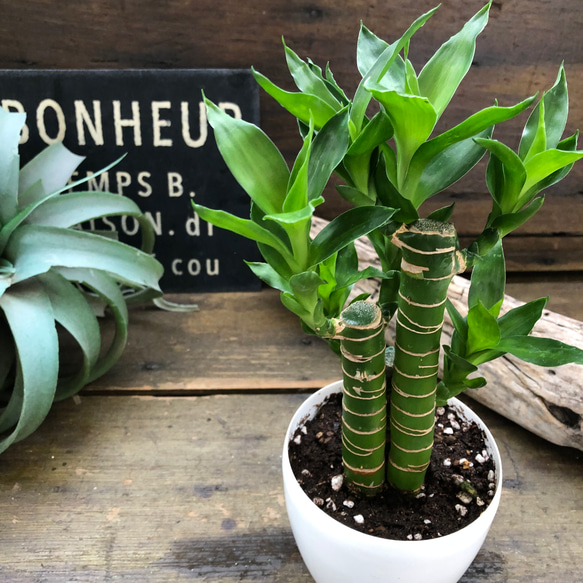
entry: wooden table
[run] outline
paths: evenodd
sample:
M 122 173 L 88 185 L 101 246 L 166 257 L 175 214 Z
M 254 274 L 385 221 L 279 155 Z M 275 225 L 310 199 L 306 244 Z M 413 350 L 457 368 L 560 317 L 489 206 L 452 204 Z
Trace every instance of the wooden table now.
M 339 377 L 337 361 L 322 342 L 303 335 L 295 318 L 281 307 L 276 293 L 266 290 L 257 293 L 201 295 L 187 299 L 198 301 L 202 311 L 188 315 L 162 312 L 149 308 L 132 310 L 131 339 L 122 359 L 110 373 L 83 391 L 79 397 L 56 404 L 40 430 L 0 456 L 0 581 L 10 583 L 102 582 L 245 581 L 296 583 L 312 581 L 296 549 L 285 511 L 280 473 L 281 442 L 290 416 L 308 391 Z M 475 406 L 497 438 L 504 460 L 504 490 L 500 509 L 486 543 L 462 582 L 467 583 L 537 582 L 574 583 L 583 581 L 583 452 L 552 446 L 482 406 Z M 553 284 L 556 298 L 553 307 L 568 306 L 568 314 L 583 320 L 583 291 L 580 277 Z M 510 285 L 510 294 L 527 299 L 540 293 L 537 282 Z

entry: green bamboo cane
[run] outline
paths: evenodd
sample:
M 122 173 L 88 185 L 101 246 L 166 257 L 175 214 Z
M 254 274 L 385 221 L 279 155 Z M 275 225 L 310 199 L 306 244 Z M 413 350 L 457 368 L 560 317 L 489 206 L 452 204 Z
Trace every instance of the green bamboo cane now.
M 343 398 L 342 431 L 344 475 L 349 488 L 367 496 L 373 496 L 383 487 L 385 480 L 385 455 L 387 407 L 385 368 L 385 341 L 384 336 L 385 322 L 379 307 L 371 302 L 357 301 L 345 309 L 337 323 L 337 333 L 335 337 L 340 338 L 344 388 Z
M 400 491 L 415 492 L 422 487 L 432 451 L 435 416 L 436 392 L 441 333 L 448 287 L 454 275 L 464 270 L 465 263 L 458 249 L 458 240 L 453 224 L 423 219 L 402 227 L 394 234 L 393 241 L 402 251 L 401 276 L 396 327 L 395 352 L 390 409 L 391 442 L 387 472 L 389 482 Z

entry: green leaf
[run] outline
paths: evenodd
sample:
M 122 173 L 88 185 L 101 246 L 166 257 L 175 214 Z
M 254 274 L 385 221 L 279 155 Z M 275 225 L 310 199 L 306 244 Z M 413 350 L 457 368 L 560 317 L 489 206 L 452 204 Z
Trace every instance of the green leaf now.
M 404 82 L 405 70 L 404 66 L 399 67 L 399 60 L 403 66 L 399 53 L 407 44 L 416 31 L 420 29 L 438 9 L 434 8 L 416 19 L 399 40 L 386 47 L 373 64 L 365 73 L 355 93 L 351 110 L 350 120 L 353 128 L 353 139 L 361 132 L 366 116 L 366 111 L 371 99 L 371 95 L 366 87 L 370 82 L 383 84 L 384 88 L 399 89 L 401 74 Z M 361 50 L 361 55 L 368 53 L 367 59 L 379 49 L 371 46 L 371 44 L 376 44 L 372 36 L 365 33 Z M 397 71 L 397 80 L 393 77 Z M 386 74 L 388 76 L 389 84 L 385 78 Z M 365 27 L 360 27 L 362 32 Z M 359 36 L 359 46 L 361 41 Z
M 288 279 L 295 272 L 281 254 L 271 247 L 265 244 L 257 243 L 258 248 L 263 258 L 274 270 L 284 278 Z
M 571 170 L 574 164 L 573 162 L 552 173 L 542 180 L 531 186 L 531 188 L 523 194 L 521 198 L 526 201 L 532 200 L 534 196 L 543 190 L 561 181 Z M 577 150 L 578 132 L 573 135 L 563 140 L 558 144 L 557 149 L 563 151 L 573 152 Z
M 462 29 L 439 48 L 427 63 L 419 75 L 419 87 L 420 95 L 427 97 L 434 107 L 438 117 L 441 116 L 470 67 L 474 56 L 477 36 L 481 33 L 487 23 L 491 2 L 487 3 L 475 16 L 466 23 Z
M 357 67 L 360 73 L 361 77 L 365 77 L 370 70 L 389 45 L 386 41 L 382 40 L 371 31 L 361 22 L 357 45 Z
M 289 180 L 287 194 L 282 208 L 285 213 L 298 211 L 305 208 L 308 202 L 308 173 L 310 154 L 312 148 L 313 130 L 313 125 L 311 125 L 308 134 L 305 138 L 301 149 L 296 158 Z
M 449 316 L 451 320 L 454 327 L 455 331 L 460 337 L 465 346 L 468 336 L 468 325 L 465 318 L 461 315 L 449 298 L 448 298 L 445 305 Z
M 448 222 L 453 214 L 455 207 L 455 202 L 449 205 L 436 210 L 429 214 L 427 218 L 433 220 L 443 222 Z
M 437 120 L 437 113 L 427 98 L 401 94 L 393 91 L 380 90 L 376 87 L 368 86 L 369 91 L 384 107 L 394 129 L 394 137 L 397 148 L 397 157 L 398 181 L 400 186 L 404 183 L 411 159 L 419 147 L 427 140 L 434 128 Z
M 8 112 L 0 107 L 0 226 L 5 224 L 17 213 L 18 203 L 19 166 L 20 162 L 18 151 L 21 130 L 25 123 L 26 115 L 14 112 Z
M 45 418 L 53 402 L 58 379 L 58 340 L 51 305 L 45 292 L 38 283 L 32 282 L 18 286 L 14 286 L 0 298 L 0 308 L 4 313 L 15 343 L 18 361 L 17 374 L 13 397 L 16 401 L 16 407 L 9 405 L 6 413 L 11 414 L 16 408 L 18 420 L 13 430 L 0 441 L 0 451 L 4 451 L 9 445 L 26 437 L 35 431 Z M 4 420 L 0 420 L 0 424 L 4 426 Z
M 386 170 L 385 157 L 384 155 L 377 166 L 375 177 L 375 186 L 378 199 L 382 205 L 393 208 L 398 209 L 398 211 L 394 216 L 394 220 L 407 224 L 413 222 L 419 218 L 419 214 L 411 202 L 400 194 L 400 192 L 395 188 L 390 179 Z
M 255 203 L 267 213 L 281 212 L 287 189 L 290 173 L 283 157 L 275 145 L 260 128 L 243 120 L 235 119 L 206 99 L 209 123 L 213 127 L 218 148 L 229 169 L 237 181 Z
M 287 309 L 296 315 L 301 319 L 303 324 L 307 326 L 311 329 L 311 333 L 315 333 L 311 327 L 309 322 L 311 319 L 311 313 L 302 306 L 294 296 L 291 293 L 283 292 L 280 295 L 281 302 Z
M 303 93 L 316 96 L 321 99 L 336 111 L 341 108 L 340 103 L 329 90 L 321 76 L 315 73 L 313 69 L 309 64 L 305 62 L 291 49 L 283 41 L 286 59 L 289 70 L 299 90 Z
M 456 368 L 459 376 L 464 377 L 478 370 L 478 367 L 470 362 L 459 355 L 453 352 L 449 346 L 443 346 L 445 356 L 449 359 L 454 366 Z M 459 375 L 460 371 L 463 375 Z
M 338 286 L 341 287 L 350 287 L 362 280 L 374 278 L 385 280 L 390 280 L 396 277 L 396 272 L 384 272 L 374 267 L 370 266 L 361 271 L 358 271 L 347 278 L 343 275 L 342 279 L 339 279 Z
M 252 70 L 253 75 L 258 84 L 282 106 L 301 121 L 308 125 L 312 118 L 316 129 L 320 129 L 337 112 L 332 107 L 318 96 L 296 92 L 289 92 L 281 89 L 272 83 L 269 79 L 253 69 Z
M 4 253 L 6 245 L 14 231 L 27 219 L 31 213 L 43 203 L 43 199 L 38 199 L 37 201 L 32 203 L 23 209 L 21 210 L 4 225 L 2 227 L 0 231 L 0 255 Z M 52 197 L 56 195 L 48 195 Z
M 53 168 L 45 168 L 45 165 L 55 160 L 51 157 L 43 158 L 44 150 L 36 157 L 41 157 L 43 164 L 33 170 L 35 171 L 30 181 L 36 178 L 38 173 L 41 177 L 26 188 L 19 191 L 19 208 L 23 208 L 44 198 L 48 198 L 47 195 L 57 195 L 75 188 L 86 183 L 107 172 L 125 158 L 125 154 L 113 162 L 93 173 L 89 173 L 84 177 L 74 181 L 66 183 L 59 187 L 57 185 L 62 182 L 62 176 L 65 172 L 59 172 L 55 173 Z M 43 184 L 43 178 L 50 185 L 57 186 L 56 190 L 51 191 L 47 191 Z M 76 156 L 72 153 L 73 159 L 67 163 L 65 159 L 63 161 L 69 169 L 70 168 Z M 26 171 L 26 166 L 21 170 L 21 174 Z M 67 158 L 65 149 L 63 159 Z M 33 164 L 33 160 L 28 164 Z M 42 177 L 46 174 L 46 178 Z
M 557 147 L 566 126 L 568 114 L 568 93 L 565 72 L 562 64 L 556 80 L 552 88 L 546 93 L 530 115 L 523 132 L 519 147 L 519 155 L 522 160 L 532 156 L 532 149 L 542 126 L 544 131 L 545 143 L 545 149 Z M 538 153 L 536 147 L 534 152 Z
M 479 138 L 475 141 L 490 152 L 490 160 L 487 171 L 487 186 L 493 198 L 504 214 L 518 210 L 517 206 L 520 193 L 526 183 L 527 175 L 525 167 L 517 154 L 504 144 L 496 140 Z
M 405 60 L 406 80 L 406 87 L 405 92 L 412 95 L 421 96 L 418 79 L 413 65 L 408 58 Z
M 297 297 L 308 296 L 311 298 L 309 303 L 315 302 L 317 298 L 317 291 L 320 286 L 326 283 L 315 271 L 309 270 L 304 272 L 293 275 L 290 279 L 289 282 L 292 293 Z
M 468 330 L 467 353 L 468 356 L 490 348 L 496 347 L 500 339 L 500 333 L 498 324 L 496 319 L 479 300 L 478 303 L 469 310 L 467 318 Z
M 567 151 L 556 149 L 551 149 L 540 153 L 529 159 L 524 165 L 527 175 L 526 180 L 522 187 L 520 198 L 518 202 L 518 208 L 520 208 L 532 199 L 536 193 L 532 191 L 532 187 L 536 185 L 557 171 L 572 164 L 583 157 L 583 151 Z
M 133 201 L 125 197 L 108 193 L 88 191 L 56 196 L 56 193 L 38 199 L 27 207 L 22 209 L 0 232 L 0 249 L 4 249 L 8 240 L 16 228 L 22 223 L 65 228 L 69 228 L 89 220 L 109 216 L 118 216 L 123 215 L 136 217 L 142 232 L 142 250 L 149 254 L 153 249 L 155 236 L 152 224 Z
M 143 214 L 137 204 L 127 197 L 105 192 L 89 191 L 59 195 L 45 200 L 28 215 L 25 223 L 64 228 L 69 228 L 87 221 L 108 216 L 119 216 L 124 215 L 137 217 Z
M 414 198 L 418 206 L 432 196 L 446 189 L 464 176 L 481 160 L 485 153 L 484 148 L 476 143 L 471 137 L 453 144 L 438 153 L 428 161 L 421 174 L 415 190 Z M 487 128 L 476 137 L 491 138 L 493 128 Z
M 504 297 L 506 278 L 506 273 L 503 249 L 501 240 L 499 240 L 489 251 L 486 255 L 481 257 L 474 266 L 471 277 L 471 283 L 468 298 L 468 304 L 469 310 L 481 302 L 486 309 L 491 312 L 492 308 L 500 305 Z M 492 315 L 497 316 L 500 309 Z
M 297 224 L 310 219 L 313 215 L 316 206 L 323 203 L 325 199 L 321 198 L 309 202 L 306 206 L 299 210 L 286 213 L 280 213 L 268 215 L 265 215 L 264 219 L 274 221 L 283 226 Z
M 195 212 L 204 220 L 220 228 L 226 229 L 251 240 L 273 247 L 279 253 L 285 257 L 289 257 L 289 250 L 283 242 L 269 230 L 260 226 L 251 220 L 237 217 L 225 211 L 212 209 L 200 205 L 193 202 L 192 205 Z
M 308 165 L 312 148 L 312 141 L 314 138 L 314 124 L 311 122 L 301 148 L 297 155 L 288 181 L 287 192 L 283 206 L 284 213 L 302 208 L 308 203 Z
M 356 207 L 363 206 L 370 206 L 375 204 L 375 201 L 368 196 L 368 194 L 362 192 L 356 188 L 344 185 L 337 185 L 336 188 L 340 195 L 346 200 Z
M 109 344 L 103 351 L 99 359 L 92 368 L 87 382 L 91 382 L 106 373 L 119 359 L 122 354 L 127 342 L 128 330 L 128 312 L 125 298 L 115 280 L 107 274 L 91 269 L 80 269 L 60 268 L 59 272 L 70 281 L 76 282 L 92 291 L 109 307 L 114 318 L 115 330 Z
M 432 159 L 455 144 L 473 138 L 481 137 L 482 132 L 489 130 L 496 124 L 511 119 L 526 109 L 533 102 L 534 96 L 512 107 L 504 107 L 494 106 L 483 109 L 449 130 L 429 140 L 420 146 L 411 162 L 405 188 L 407 195 L 416 201 L 416 206 L 422 203 L 421 196 L 415 194 L 417 186 L 426 167 Z M 450 149 L 452 156 L 460 153 Z
M 397 44 L 390 45 L 385 41 L 381 39 L 361 23 L 357 47 L 357 66 L 363 80 L 367 78 L 378 81 L 386 89 L 396 90 L 400 92 L 406 92 L 406 74 L 405 63 L 401 56 L 393 53 Z M 365 94 L 364 83 L 360 84 L 357 101 L 361 98 L 366 100 L 371 98 Z M 390 59 L 392 60 L 381 78 L 380 73 Z
M 536 108 L 539 118 L 538 123 L 534 128 L 533 136 L 528 136 L 530 144 L 528 151 L 522 156 L 519 146 L 519 156 L 525 163 L 535 155 L 547 150 L 546 132 L 544 110 L 544 97 Z
M 386 142 L 393 136 L 393 128 L 389 118 L 384 111 L 379 111 L 365 127 L 352 144 L 347 152 L 350 157 L 372 152 L 377 146 Z
M 101 337 L 100 328 L 95 315 L 81 291 L 63 276 L 55 271 L 50 271 L 38 277 L 50 301 L 55 319 L 74 338 L 81 350 L 83 357 L 82 364 L 76 374 L 66 379 L 59 379 L 55 399 L 58 400 L 66 398 L 78 392 L 88 381 L 90 372 L 97 362 L 101 347 Z
M 583 365 L 583 350 L 552 339 L 529 336 L 511 336 L 513 337 L 502 338 L 496 348 L 501 351 L 509 353 L 526 362 L 541 366 L 550 367 L 573 363 Z
M 485 378 L 481 377 L 476 377 L 474 378 L 467 378 L 463 381 L 466 387 L 472 389 L 478 389 L 483 387 L 487 385 L 487 381 Z
M 246 263 L 254 274 L 260 279 L 268 285 L 273 288 L 283 292 L 291 293 L 291 289 L 288 280 L 280 275 L 275 269 L 268 264 L 256 262 L 246 262 Z
M 33 225 L 22 225 L 12 236 L 6 248 L 5 256 L 14 263 L 16 271 L 12 283 L 17 283 L 42 273 L 46 273 L 52 266 L 71 267 L 84 267 L 103 270 L 113 275 L 120 281 L 132 287 L 145 286 L 159 291 L 158 281 L 163 273 L 163 266 L 151 256 L 123 243 L 86 232 Z
M 319 232 L 312 242 L 310 250 L 310 264 L 315 265 L 323 261 L 350 243 L 387 223 L 396 211 L 395 209 L 377 206 L 367 206 L 350 209 L 335 218 Z
M 541 196 L 534 199 L 528 206 L 517 212 L 508 214 L 500 215 L 493 220 L 491 227 L 497 229 L 502 238 L 525 223 L 542 207 L 545 197 Z
M 498 319 L 498 321 L 501 337 L 504 338 L 523 335 L 528 335 L 541 317 L 544 309 L 548 301 L 548 298 L 541 298 L 512 309 Z
M 24 200 L 22 196 L 29 188 L 40 181 L 46 194 L 58 191 L 65 187 L 69 188 L 67 183 L 72 174 L 85 158 L 75 154 L 69 150 L 59 141 L 48 146 L 23 167 L 20 172 L 19 189 L 20 198 L 19 207 L 30 204 L 33 200 Z
M 337 99 L 342 105 L 342 106 L 349 105 L 350 101 L 346 95 L 344 91 L 338 84 L 335 79 L 328 62 L 326 66 L 325 76 L 325 80 L 331 92 L 335 95 Z
M 308 326 L 315 330 L 324 324 L 325 318 L 323 312 L 323 305 L 318 293 L 319 287 L 326 283 L 315 271 L 306 271 L 294 275 L 290 278 L 289 282 L 292 292 L 294 301 L 303 308 L 304 313 L 300 314 L 296 311 Z M 285 292 L 282 296 L 288 296 Z
M 318 133 L 313 142 L 309 160 L 308 179 L 308 200 L 313 201 L 320 197 L 334 170 L 341 162 L 347 152 L 350 137 L 348 127 L 349 109 L 344 108 L 329 120 Z
M 336 172 L 348 185 L 359 190 L 364 193 L 368 193 L 369 197 L 375 201 L 374 193 L 369 193 L 371 164 L 373 163 L 371 153 L 365 153 L 357 156 L 346 155 L 343 160 L 341 165 L 337 167 Z

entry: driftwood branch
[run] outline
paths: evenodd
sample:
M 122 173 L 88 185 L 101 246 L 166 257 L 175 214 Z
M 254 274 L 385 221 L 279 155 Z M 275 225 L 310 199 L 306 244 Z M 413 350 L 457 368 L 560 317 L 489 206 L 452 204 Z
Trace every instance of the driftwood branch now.
M 488 380 L 487 386 L 477 390 L 468 390 L 466 394 L 537 435 L 557 445 L 572 447 L 583 451 L 583 369 L 575 364 L 552 368 L 544 368 L 526 363 L 510 355 L 505 356 L 480 366 L 480 375 Z M 553 338 L 583 348 L 583 323 L 545 309 L 544 315 L 533 330 L 533 335 Z M 467 314 L 467 296 L 470 282 L 456 275 L 449 290 L 450 300 L 463 315 Z M 379 264 L 372 246 L 365 239 L 356 242 L 361 267 Z M 373 299 L 378 295 L 379 282 L 375 280 L 366 280 L 359 283 L 353 294 L 371 292 Z M 502 310 L 506 311 L 524 303 L 507 295 Z M 442 340 L 442 344 L 448 344 L 452 331 L 451 323 L 446 320 Z M 327 223 L 323 219 L 315 219 L 313 229 L 316 233 Z M 393 338 L 394 328 L 389 325 L 388 337 Z

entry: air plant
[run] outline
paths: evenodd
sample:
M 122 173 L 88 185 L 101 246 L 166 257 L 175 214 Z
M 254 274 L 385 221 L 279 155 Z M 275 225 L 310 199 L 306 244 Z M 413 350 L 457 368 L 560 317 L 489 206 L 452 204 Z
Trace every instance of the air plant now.
M 154 232 L 151 223 L 134 202 L 123 196 L 106 192 L 70 190 L 82 185 L 85 180 L 70 183 L 69 178 L 83 158 L 72 153 L 59 142 L 49 146 L 20 169 L 18 146 L 26 115 L 0 110 L 0 431 L 0 452 L 35 431 L 46 416 L 53 402 L 73 395 L 88 383 L 107 372 L 119 358 L 126 344 L 128 329 L 128 302 L 153 299 L 161 295 L 158 283 L 163 271 L 161 264 L 151 255 L 154 242 Z M 136 219 L 142 230 L 141 250 L 112 239 L 112 233 L 84 230 L 79 225 L 97 218 L 128 214 Z M 60 368 L 59 355 L 63 350 L 65 337 L 70 337 L 78 347 L 81 357 L 77 369 L 64 373 Z M 115 324 L 115 333 L 109 342 L 103 344 L 97 314 L 106 307 L 110 308 Z
M 284 46 L 286 62 L 299 92 L 284 91 L 255 70 L 254 75 L 261 87 L 297 118 L 303 145 L 291 170 L 271 140 L 257 127 L 229 116 L 207 100 L 208 115 L 219 149 L 230 170 L 252 199 L 249 220 L 193 204 L 200 218 L 256 241 L 266 262 L 248 264 L 262 280 L 280 291 L 283 304 L 300 317 L 304 329 L 325 338 L 341 355 L 344 381 L 343 404 L 343 457 L 345 477 L 352 489 L 368 497 L 389 484 L 400 491 L 414 493 L 422 487 L 432 451 L 436 407 L 464 390 L 485 386 L 485 379 L 475 375 L 479 365 L 508 353 L 541 366 L 556 366 L 570 362 L 583 363 L 583 350 L 549 339 L 529 336 L 547 301 L 537 300 L 500 315 L 506 281 L 502 239 L 541 209 L 545 197 L 540 192 L 563 178 L 583 153 L 577 150 L 577 134 L 562 140 L 568 113 L 567 85 L 563 66 L 553 87 L 541 97 L 526 121 L 517 153 L 492 138 L 494 126 L 519 115 L 536 101 L 536 95 L 508 108 L 495 103 L 440 134 L 435 133 L 436 125 L 472 64 L 477 37 L 488 22 L 489 2 L 434 54 L 418 74 L 408 57 L 412 35 L 432 17 L 435 9 L 419 17 L 399 39 L 389 44 L 361 25 L 357 48 L 357 63 L 362 79 L 351 100 L 337 83 L 328 65 L 324 70 Z M 487 152 L 489 156 L 485 181 L 492 196 L 492 207 L 481 234 L 467 249 L 461 249 L 449 206 L 422 217 L 422 204 L 469 172 Z M 314 238 L 310 239 L 310 224 L 316 207 L 323 202 L 323 189 L 333 171 L 344 183 L 336 188 L 354 207 L 335 218 Z M 462 317 L 446 297 L 452 277 L 473 267 L 467 317 Z M 381 277 L 380 297 L 376 303 L 360 297 L 346 305 L 351 287 L 361 278 Z M 353 241 L 367 235 L 379 258 L 381 269 L 359 270 Z M 386 386 L 384 329 L 390 318 L 397 318 L 390 390 Z M 439 345 L 446 309 L 455 327 L 450 347 Z M 440 354 L 445 362 L 442 378 L 438 378 Z M 386 443 L 386 423 L 390 424 L 390 442 Z M 376 104 L 377 113 L 369 117 L 370 105 Z

